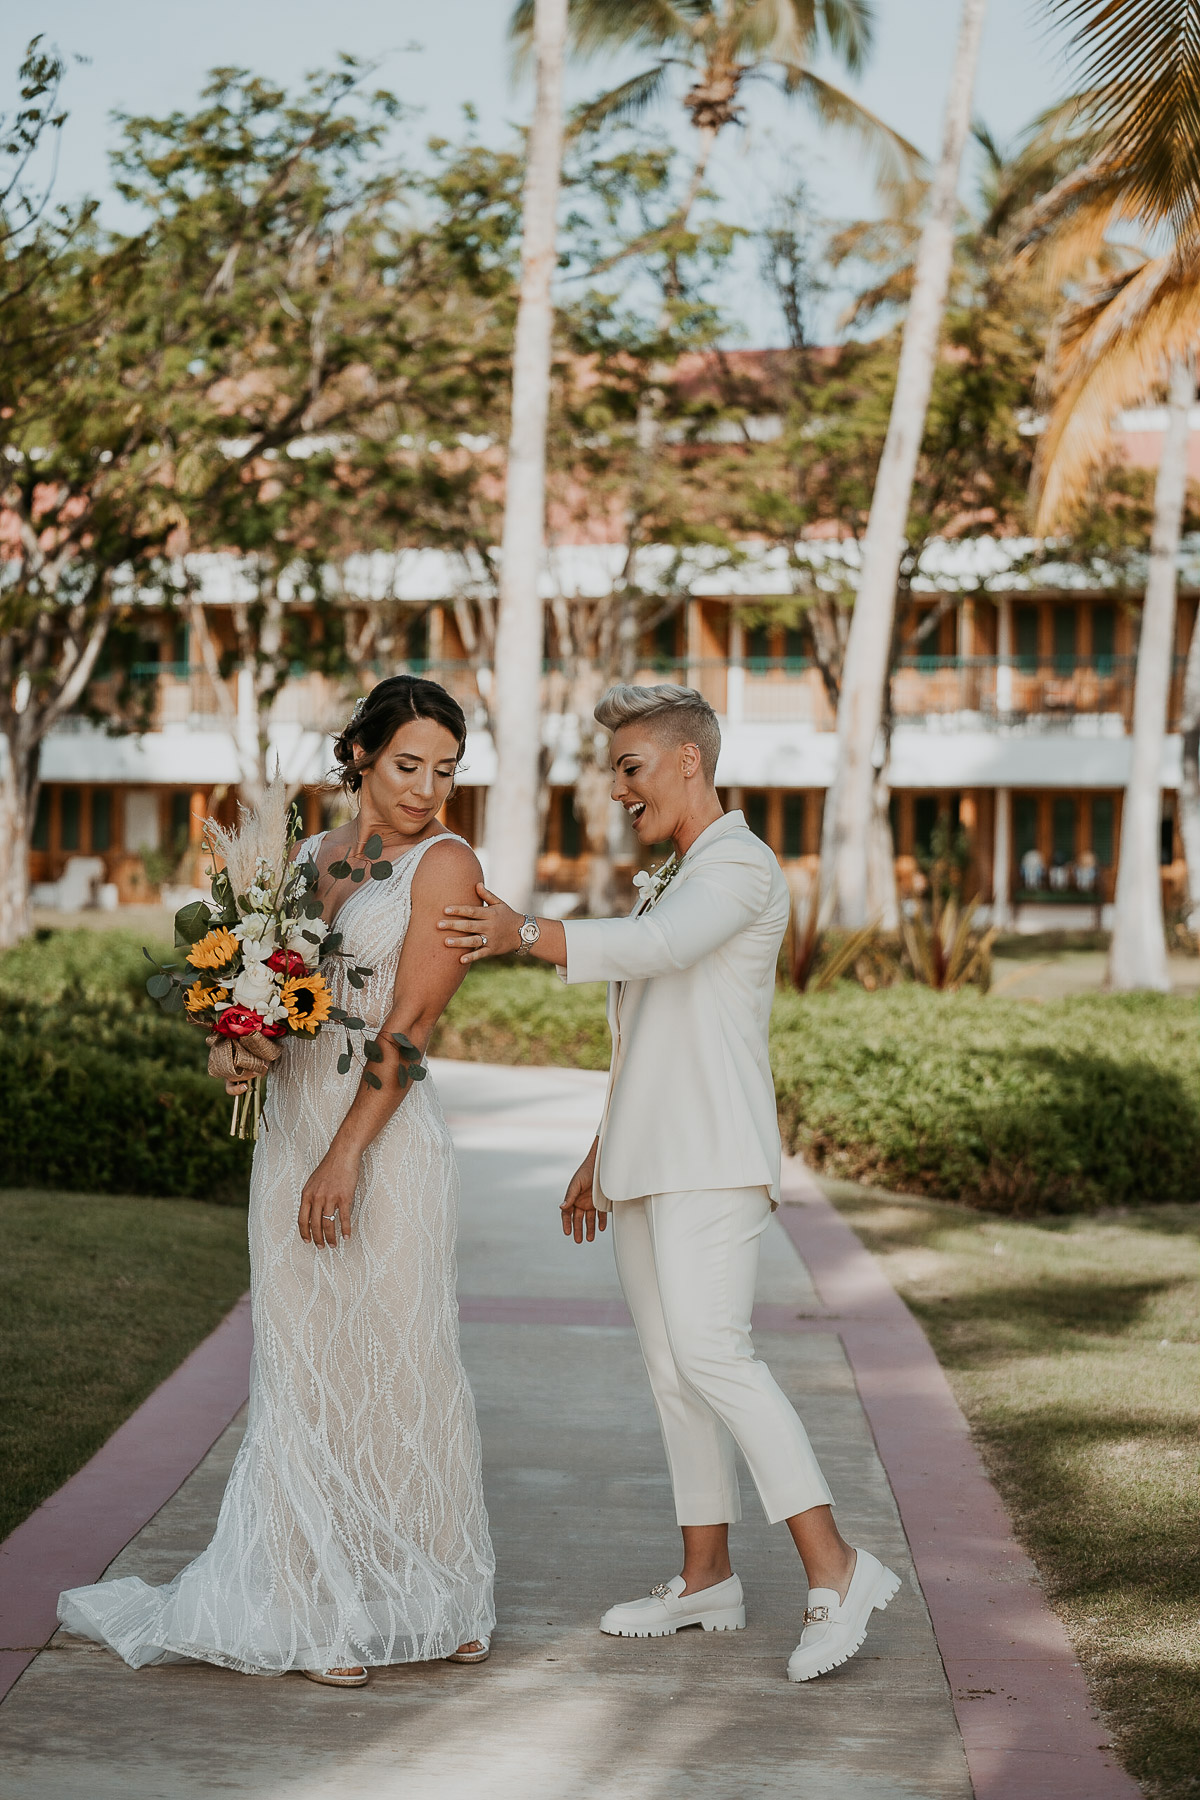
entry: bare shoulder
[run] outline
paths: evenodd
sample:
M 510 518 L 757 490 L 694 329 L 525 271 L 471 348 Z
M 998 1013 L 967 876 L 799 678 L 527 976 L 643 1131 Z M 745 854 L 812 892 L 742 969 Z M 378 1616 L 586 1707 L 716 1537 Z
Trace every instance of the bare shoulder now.
M 483 880 L 482 868 L 475 851 L 459 838 L 447 834 L 434 840 L 422 856 L 413 878 L 413 898 L 429 899 L 431 904 L 439 905 L 448 898 L 450 889 L 464 889 L 474 901 L 476 884 Z

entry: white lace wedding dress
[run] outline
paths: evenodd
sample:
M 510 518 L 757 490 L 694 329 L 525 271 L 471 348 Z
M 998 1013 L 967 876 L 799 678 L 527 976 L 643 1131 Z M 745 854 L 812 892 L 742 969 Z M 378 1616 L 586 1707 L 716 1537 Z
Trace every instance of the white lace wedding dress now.
M 493 1560 L 481 1482 L 480 1445 L 473 1402 L 460 1357 L 455 1289 L 458 1177 L 449 1136 L 431 1078 L 412 1085 L 397 1112 L 365 1154 L 349 1243 L 319 1251 L 299 1238 L 296 1220 L 301 1188 L 325 1152 L 352 1099 L 359 1076 L 335 1071 L 345 1036 L 329 1026 L 311 1042 L 289 1040 L 268 1081 L 264 1130 L 255 1148 L 249 1214 L 254 1347 L 247 1426 L 209 1547 L 164 1588 L 130 1577 L 65 1592 L 58 1613 L 67 1629 L 112 1647 L 133 1667 L 187 1657 L 259 1674 L 439 1659 L 493 1630 Z M 395 861 L 389 880 L 365 880 L 340 909 L 347 960 L 374 970 L 362 992 L 349 987 L 339 969 L 332 982 L 335 1003 L 378 1029 L 390 1009 L 416 865 L 437 839 L 429 839 Z

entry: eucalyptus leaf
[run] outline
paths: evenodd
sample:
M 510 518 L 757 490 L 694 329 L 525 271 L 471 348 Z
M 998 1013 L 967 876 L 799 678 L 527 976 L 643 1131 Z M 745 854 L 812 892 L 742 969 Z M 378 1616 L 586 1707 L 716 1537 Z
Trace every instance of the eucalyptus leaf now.
M 348 1016 L 344 1010 L 331 1005 L 330 1012 L 330 1016 L 335 1022 L 344 1023 Z
M 361 1031 L 366 1029 L 364 1020 L 344 1014 L 340 1014 L 340 1021 L 347 1030 L 356 1030 Z
M 174 921 L 176 943 L 195 944 L 206 935 L 211 926 L 213 919 L 212 911 L 206 902 L 200 900 L 187 904 L 176 913 Z
M 330 864 L 328 872 L 334 879 L 339 880 L 345 879 L 351 872 L 349 863 L 343 859 Z
M 163 1010 L 170 1013 L 181 1012 L 183 1008 L 183 990 L 172 983 L 170 991 L 162 1002 Z
M 365 870 L 361 868 L 356 868 L 351 871 L 350 876 L 351 881 L 356 884 L 361 883 L 365 876 Z
M 384 880 L 389 878 L 393 871 L 393 865 L 386 861 L 372 862 L 370 869 L 371 878 L 375 880 Z
M 371 1070 L 367 1068 L 364 1072 L 363 1078 L 368 1085 L 377 1090 L 382 1088 L 382 1083 L 379 1077 Z
M 364 1040 L 363 1051 L 367 1060 L 371 1062 L 383 1062 L 383 1051 L 376 1040 Z
M 362 853 L 367 860 L 378 858 L 382 850 L 382 837 L 378 834 L 372 834 L 365 843 Z
M 423 1064 L 419 1064 L 411 1067 L 408 1072 L 411 1079 L 417 1081 L 423 1081 L 429 1072 Z
M 302 905 L 300 909 L 302 916 L 311 919 L 319 918 L 323 911 L 323 902 L 316 898 L 309 898 Z
M 146 990 L 150 997 L 159 1001 L 163 1000 L 171 992 L 173 984 L 169 975 L 160 971 L 146 980 Z
M 357 989 L 362 989 L 365 985 L 362 977 L 356 969 L 348 969 L 346 972 L 346 977 L 351 986 Z
M 352 1065 L 352 1056 L 348 1053 L 342 1053 L 337 1060 L 337 1072 L 342 1075 L 348 1073 Z

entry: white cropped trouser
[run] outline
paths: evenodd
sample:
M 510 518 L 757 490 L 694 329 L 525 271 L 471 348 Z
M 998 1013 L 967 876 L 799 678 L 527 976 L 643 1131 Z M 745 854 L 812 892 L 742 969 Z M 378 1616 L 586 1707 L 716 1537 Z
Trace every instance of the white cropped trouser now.
M 734 1445 L 741 1449 L 771 1523 L 833 1501 L 802 1422 L 766 1366 L 755 1358 L 751 1337 L 751 1317 L 761 1236 L 770 1220 L 770 1199 L 765 1186 L 666 1193 L 616 1203 L 612 1210 L 615 1258 L 620 1282 L 637 1330 L 661 1426 L 680 1526 L 732 1523 L 741 1517 Z

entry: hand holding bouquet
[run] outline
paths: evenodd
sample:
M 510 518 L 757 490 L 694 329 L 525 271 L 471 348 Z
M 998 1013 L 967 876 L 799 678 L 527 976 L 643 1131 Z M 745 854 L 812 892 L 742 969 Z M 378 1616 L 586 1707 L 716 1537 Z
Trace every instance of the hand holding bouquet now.
M 197 900 L 175 914 L 175 946 L 186 951 L 184 968 L 159 964 L 146 952 L 156 971 L 146 982 L 148 993 L 168 1011 L 184 1011 L 193 1022 L 211 1028 L 210 1073 L 231 1080 L 252 1077 L 249 1093 L 235 1097 L 231 1135 L 257 1137 L 266 1077 L 256 1069 L 277 1059 L 287 1036 L 312 1038 L 331 1020 L 347 1031 L 346 1052 L 338 1059 L 339 1072 L 347 1073 L 353 1060 L 349 1032 L 365 1030 L 365 1024 L 335 1007 L 322 965 L 342 955 L 341 935 L 328 929 L 315 891 L 319 873 L 313 858 L 290 859 L 301 828 L 280 781 L 269 786 L 258 809 L 244 814 L 240 829 L 228 830 L 209 820 L 204 839 L 214 858 L 211 904 Z M 420 1053 L 405 1039 L 401 1046 L 401 1079 L 421 1078 Z M 350 966 L 346 972 L 350 985 L 360 988 L 372 970 Z M 374 1040 L 363 1040 L 366 1061 L 381 1060 L 382 1054 Z M 369 871 L 378 880 L 391 874 L 391 864 L 375 860 Z M 378 1087 L 380 1078 L 368 1067 L 366 1081 Z

